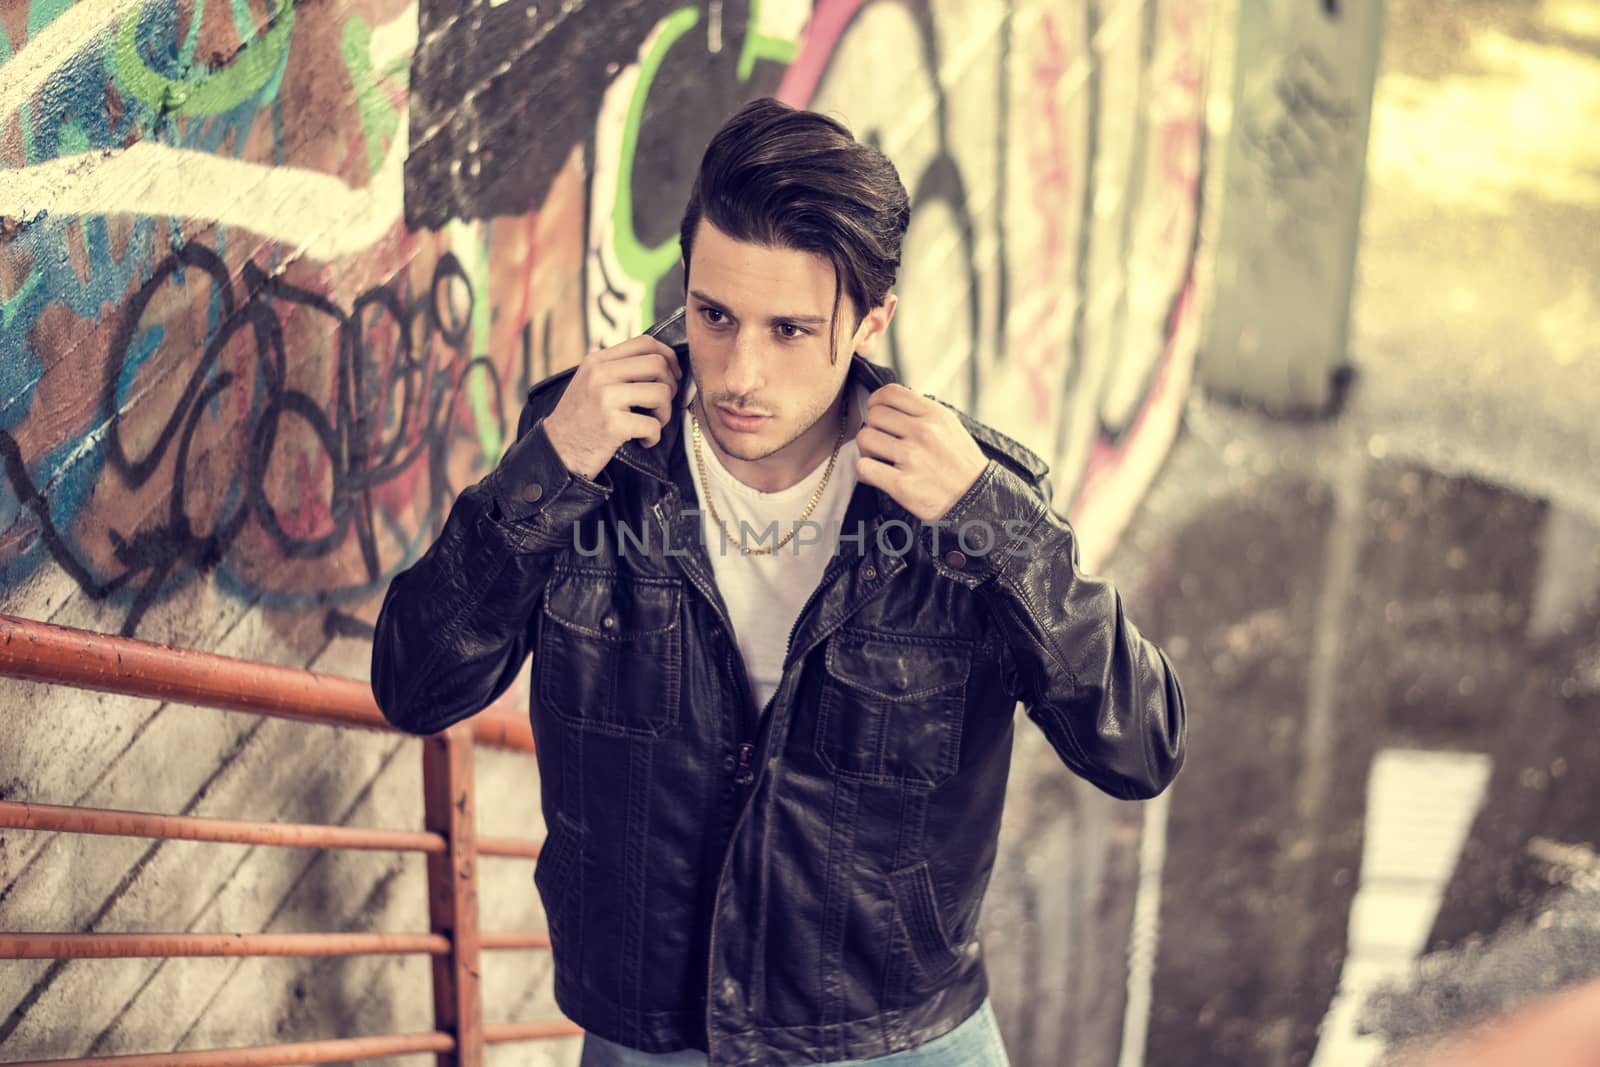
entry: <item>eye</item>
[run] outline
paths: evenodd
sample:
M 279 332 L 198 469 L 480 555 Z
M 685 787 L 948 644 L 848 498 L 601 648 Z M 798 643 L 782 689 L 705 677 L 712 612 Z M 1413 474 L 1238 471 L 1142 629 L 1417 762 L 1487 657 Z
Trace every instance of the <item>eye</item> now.
M 702 317 L 708 325 L 715 326 L 722 325 L 726 320 L 724 314 L 721 310 L 707 306 L 702 306 L 699 310 Z
M 779 323 L 778 328 L 782 336 L 786 339 L 793 340 L 807 335 L 809 331 L 790 323 Z

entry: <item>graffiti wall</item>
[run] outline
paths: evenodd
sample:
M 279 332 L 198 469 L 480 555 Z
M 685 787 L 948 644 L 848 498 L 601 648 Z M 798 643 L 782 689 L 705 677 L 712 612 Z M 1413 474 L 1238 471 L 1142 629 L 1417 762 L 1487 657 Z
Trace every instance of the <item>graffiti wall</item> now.
M 457 491 L 492 469 L 531 385 L 682 302 L 676 226 L 704 141 L 742 101 L 765 94 L 835 114 L 894 159 L 915 202 L 888 358 L 908 380 L 1012 434 L 1051 461 L 1058 507 L 1075 519 L 1089 566 L 1107 553 L 1169 445 L 1192 372 L 1209 0 L 815 0 L 567 0 L 3 0 L 0 28 L 0 611 L 365 678 L 371 622 L 389 578 L 427 547 Z M 0 756 L 0 797 L 323 821 L 416 822 L 415 769 L 392 740 L 345 739 L 149 702 L 66 695 L 0 684 L 8 746 Z M 249 928 L 388 915 L 414 929 L 414 872 L 241 850 L 236 863 L 197 865 L 185 850 L 10 834 L 0 839 L 0 905 L 10 929 Z M 334 1020 L 407 1018 L 397 990 L 426 972 L 352 962 L 337 970 L 220 963 L 191 1011 L 156 1010 L 200 970 L 126 961 L 0 970 L 0 1044 L 60 1055 L 286 1037 Z M 509 763 L 503 775 L 507 832 L 528 833 L 534 795 Z M 509 965 L 504 1004 L 545 1004 L 536 963 Z M 519 874 L 505 892 L 513 913 L 529 895 Z

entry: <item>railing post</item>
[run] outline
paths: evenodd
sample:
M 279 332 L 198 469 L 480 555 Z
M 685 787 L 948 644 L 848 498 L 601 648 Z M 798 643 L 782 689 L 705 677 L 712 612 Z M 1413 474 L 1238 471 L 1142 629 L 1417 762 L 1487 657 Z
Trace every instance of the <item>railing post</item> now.
M 481 1067 L 484 1059 L 480 985 L 480 955 L 476 865 L 475 809 L 473 793 L 473 744 L 469 726 L 461 725 L 423 741 L 423 786 L 426 829 L 446 837 L 447 851 L 427 856 L 430 922 L 432 931 L 450 938 L 452 951 L 432 960 L 435 1027 L 455 1037 L 456 1052 L 438 1054 L 438 1067 Z

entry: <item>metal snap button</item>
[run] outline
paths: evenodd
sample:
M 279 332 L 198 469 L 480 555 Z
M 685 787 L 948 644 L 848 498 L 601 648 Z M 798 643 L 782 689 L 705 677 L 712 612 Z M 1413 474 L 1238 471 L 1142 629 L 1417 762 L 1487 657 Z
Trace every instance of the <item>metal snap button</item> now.
M 862 568 L 861 573 L 862 578 L 867 581 L 872 581 L 876 579 L 878 573 L 876 567 L 868 563 Z
M 723 766 L 725 770 L 732 771 L 736 765 L 735 757 L 730 753 L 723 756 Z
M 964 568 L 967 562 L 967 558 L 963 553 L 958 550 L 952 550 L 947 552 L 944 558 L 946 564 L 954 569 L 960 569 Z
M 522 496 L 524 501 L 530 503 L 536 502 L 542 498 L 543 492 L 542 485 L 536 483 L 526 487 L 523 491 Z
M 601 623 L 602 628 L 609 631 L 614 631 L 617 627 L 617 621 L 614 615 L 608 614 L 602 618 Z

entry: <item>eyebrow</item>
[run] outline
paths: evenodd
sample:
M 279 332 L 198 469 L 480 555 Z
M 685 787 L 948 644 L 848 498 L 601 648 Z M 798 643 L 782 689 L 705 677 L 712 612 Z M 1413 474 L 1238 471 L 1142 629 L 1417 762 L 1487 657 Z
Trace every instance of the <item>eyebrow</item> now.
M 811 315 L 777 315 L 769 317 L 768 322 L 773 324 L 780 323 L 786 323 L 810 325 L 826 325 L 828 321 L 827 317 Z M 697 290 L 690 290 L 690 295 L 703 303 L 713 307 L 720 311 L 727 312 L 730 310 L 725 305 L 704 293 Z

